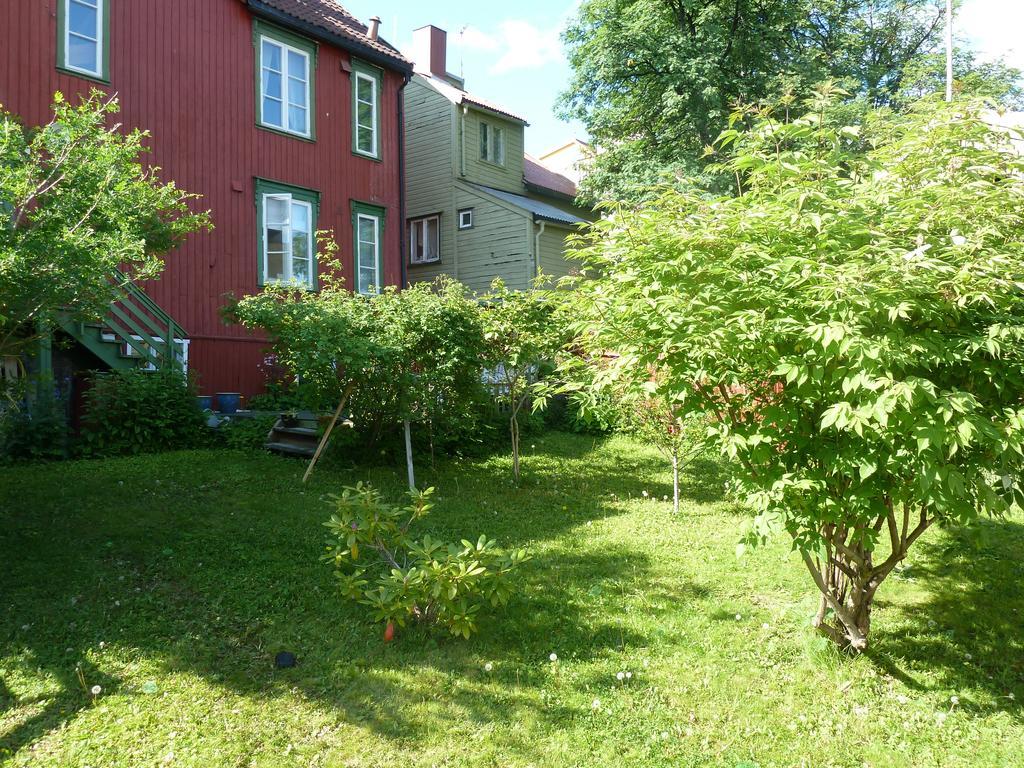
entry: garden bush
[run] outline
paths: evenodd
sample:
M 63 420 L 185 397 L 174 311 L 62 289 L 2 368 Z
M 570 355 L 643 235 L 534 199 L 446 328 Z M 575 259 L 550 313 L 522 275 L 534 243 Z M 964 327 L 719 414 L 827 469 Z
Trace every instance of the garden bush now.
M 344 488 L 342 495 L 331 497 L 335 512 L 325 524 L 331 533 L 324 559 L 335 567 L 340 589 L 345 597 L 370 607 L 375 619 L 403 627 L 409 620 L 443 626 L 453 634 L 467 639 L 476 631 L 478 613 L 485 606 L 497 607 L 506 604 L 513 591 L 511 573 L 530 557 L 525 550 L 516 550 L 506 555 L 497 553 L 492 542 L 481 536 L 476 543 L 465 540 L 458 544 L 440 542 L 426 535 L 420 540 L 413 539 L 409 532 L 410 526 L 430 513 L 432 489 L 421 492 L 410 492 L 410 503 L 403 507 L 387 504 L 380 493 L 367 484 Z
M 172 371 L 147 372 L 139 369 L 101 372 L 94 375 L 85 396 L 85 407 L 78 449 L 84 456 L 105 456 L 194 447 L 208 440 L 204 417 L 197 404 L 195 386 L 187 377 Z
M 30 386 L 39 393 L 33 398 L 5 404 L 0 409 L 0 464 L 22 461 L 41 461 L 64 459 L 68 452 L 68 424 L 66 403 L 50 382 L 42 386 L 33 381 Z

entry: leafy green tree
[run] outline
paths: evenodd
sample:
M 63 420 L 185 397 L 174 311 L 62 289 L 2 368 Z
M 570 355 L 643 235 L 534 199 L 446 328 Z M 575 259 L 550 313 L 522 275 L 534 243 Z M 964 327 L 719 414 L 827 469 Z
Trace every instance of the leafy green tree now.
M 0 332 L 0 356 L 17 354 L 51 326 L 55 314 L 62 311 L 84 320 L 102 316 L 123 287 L 119 282 L 157 278 L 162 268 L 161 257 L 190 233 L 210 225 L 208 215 L 190 211 L 192 196 L 158 179 L 158 170 L 141 163 L 148 133 L 137 130 L 126 132 L 108 120 L 119 111 L 117 101 L 97 91 L 74 107 L 56 93 L 53 120 L 41 128 L 26 128 L 15 116 L 0 110 L 0 218 Z M 124 277 L 114 278 L 119 267 Z
M 890 104 L 902 89 L 907 67 L 941 48 L 945 2 L 939 0 L 683 0 L 585 0 L 564 35 L 574 76 L 560 101 L 564 115 L 582 120 L 599 151 L 582 190 L 591 199 L 635 200 L 648 198 L 655 184 L 699 177 L 704 169 L 703 151 L 725 129 L 734 105 L 758 103 L 788 89 L 798 96 L 791 106 L 795 111 L 815 84 L 829 78 L 842 82 L 860 108 Z M 1006 68 L 979 74 L 1004 78 Z M 711 178 L 696 178 L 705 185 Z
M 491 373 L 499 388 L 498 400 L 507 406 L 513 458 L 513 473 L 516 483 L 520 478 L 520 415 L 536 390 L 546 366 L 550 367 L 561 347 L 560 324 L 554 321 L 557 304 L 550 292 L 539 288 L 526 291 L 509 290 L 499 278 L 491 286 L 491 291 L 485 298 L 485 337 L 489 346 L 489 360 L 493 367 Z
M 967 525 L 983 514 L 1000 515 L 1021 504 L 1024 445 L 1024 161 L 1006 134 L 984 122 L 985 103 L 924 100 L 900 115 L 884 109 L 870 112 L 861 130 L 831 120 L 834 101 L 824 87 L 796 121 L 764 109 L 748 116 L 752 128 L 725 132 L 719 142 L 728 157 L 721 168 L 742 193 L 715 198 L 673 189 L 642 210 L 621 210 L 595 226 L 596 241 L 580 253 L 599 278 L 579 285 L 580 341 L 597 350 L 616 349 L 619 376 L 634 380 L 651 366 L 665 372 L 665 386 L 682 411 L 711 418 L 710 438 L 726 453 L 736 489 L 756 512 L 746 544 L 755 544 L 777 531 L 787 531 L 822 596 L 815 624 L 840 645 L 858 651 L 867 647 L 875 593 L 931 525 Z

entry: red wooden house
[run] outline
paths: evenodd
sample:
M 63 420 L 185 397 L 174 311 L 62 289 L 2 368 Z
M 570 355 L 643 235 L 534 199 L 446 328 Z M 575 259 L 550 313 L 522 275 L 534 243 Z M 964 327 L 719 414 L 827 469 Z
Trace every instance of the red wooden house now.
M 202 195 L 195 207 L 210 210 L 215 230 L 192 235 L 182 247 L 167 256 L 164 274 L 107 324 L 63 328 L 74 340 L 76 366 L 100 367 L 142 355 L 166 341 L 197 375 L 203 393 L 230 391 L 251 395 L 263 389 L 264 340 L 223 322 L 219 313 L 227 295 L 246 296 L 270 281 L 295 279 L 315 290 L 319 270 L 314 232 L 331 229 L 338 243 L 348 285 L 361 291 L 404 282 L 403 240 L 402 90 L 411 75 L 411 64 L 377 35 L 379 20 L 364 25 L 333 0 L 16 0 L 0 3 L 0 104 L 32 126 L 48 121 L 53 94 L 59 90 L 71 100 L 96 88 L 119 95 L 122 124 L 151 131 L 151 163 L 183 189 Z

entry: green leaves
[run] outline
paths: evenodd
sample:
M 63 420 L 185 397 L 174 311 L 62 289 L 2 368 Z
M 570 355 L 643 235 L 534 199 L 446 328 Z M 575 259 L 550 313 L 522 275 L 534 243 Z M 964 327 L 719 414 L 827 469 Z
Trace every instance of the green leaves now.
M 118 292 L 109 279 L 118 267 L 134 281 L 155 278 L 164 267 L 160 257 L 180 243 L 190 233 L 211 226 L 208 215 L 190 211 L 195 196 L 179 190 L 173 183 L 163 184 L 142 161 L 147 134 L 141 131 L 123 131 L 111 118 L 119 112 L 117 100 L 96 90 L 74 107 L 56 94 L 53 122 L 38 128 L 22 127 L 15 116 L 0 111 L 0 314 L 25 333 L 0 335 L 0 356 L 15 353 L 33 341 L 36 325 L 48 325 L 57 311 L 71 314 L 75 319 L 90 320 L 102 315 Z
M 428 533 L 418 542 L 408 534 L 410 523 L 428 514 L 433 490 L 410 493 L 410 503 L 403 507 L 388 505 L 372 486 L 359 483 L 330 498 L 335 511 L 324 525 L 331 532 L 322 559 L 335 568 L 342 596 L 370 607 L 375 619 L 403 624 L 410 619 L 443 625 L 454 635 L 468 638 L 476 629 L 475 616 L 484 604 L 494 607 L 505 604 L 512 593 L 510 574 L 530 557 L 524 549 L 506 555 L 497 553 L 493 542 L 481 535 L 476 543 L 463 539 L 460 545 L 437 542 Z
M 999 478 L 1022 476 L 1020 400 L 1024 387 L 1024 257 L 1018 243 L 1024 242 L 1024 158 L 983 119 L 983 104 L 923 101 L 905 114 L 869 113 L 855 146 L 823 88 L 816 118 L 786 122 L 784 115 L 752 115 L 749 131 L 735 127 L 727 137 L 729 156 L 722 167 L 738 175 L 744 194 L 711 199 L 691 191 L 669 192 L 637 211 L 621 208 L 593 227 L 592 240 L 578 251 L 587 271 L 599 277 L 579 284 L 576 300 L 580 344 L 593 359 L 608 359 L 622 381 L 657 381 L 657 392 L 679 406 L 680 416 L 705 416 L 730 468 L 735 486 L 758 516 L 749 544 L 783 528 L 808 552 L 831 531 L 858 532 L 858 546 L 870 551 L 878 539 L 891 543 L 888 515 L 901 519 L 966 523 L 984 513 L 1001 514 L 1020 494 L 1000 489 Z

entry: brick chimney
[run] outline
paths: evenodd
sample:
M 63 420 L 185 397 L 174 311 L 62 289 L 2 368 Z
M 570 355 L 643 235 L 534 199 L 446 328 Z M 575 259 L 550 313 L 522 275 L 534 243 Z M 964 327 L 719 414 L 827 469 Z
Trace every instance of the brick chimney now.
M 431 25 L 416 29 L 413 34 L 413 58 L 416 71 L 431 74 L 439 78 L 447 79 L 447 31 Z

